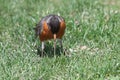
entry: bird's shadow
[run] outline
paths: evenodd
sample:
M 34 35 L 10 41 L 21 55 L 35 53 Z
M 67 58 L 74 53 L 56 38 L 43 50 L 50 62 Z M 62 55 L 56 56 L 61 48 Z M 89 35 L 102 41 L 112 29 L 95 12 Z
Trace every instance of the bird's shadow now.
M 45 56 L 49 57 L 60 56 L 63 54 L 64 54 L 63 48 L 62 48 L 58 45 L 56 45 L 56 53 L 54 55 L 54 49 L 52 44 L 48 43 L 45 45 L 45 47 L 43 55 L 41 55 L 42 51 L 41 50 L 41 46 L 37 47 L 37 55 L 39 55 L 41 57 L 45 57 Z

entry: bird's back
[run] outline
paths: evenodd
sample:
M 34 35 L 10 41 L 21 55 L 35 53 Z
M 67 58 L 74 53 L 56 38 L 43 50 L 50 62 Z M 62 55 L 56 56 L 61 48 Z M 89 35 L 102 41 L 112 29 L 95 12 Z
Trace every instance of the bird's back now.
M 41 19 L 41 20 L 37 25 L 35 29 L 36 33 L 36 35 L 38 35 L 39 36 L 41 41 L 48 40 L 49 39 L 53 39 L 53 36 L 55 33 L 57 38 L 63 38 L 61 37 L 65 34 L 64 33 L 66 27 L 64 19 L 62 17 L 55 15 L 49 15 L 45 17 Z

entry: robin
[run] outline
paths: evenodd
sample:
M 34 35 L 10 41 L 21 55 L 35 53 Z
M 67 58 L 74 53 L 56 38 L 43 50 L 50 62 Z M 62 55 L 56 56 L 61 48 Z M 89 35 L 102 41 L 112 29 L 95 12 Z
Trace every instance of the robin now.
M 62 38 L 64 34 L 66 26 L 65 21 L 61 16 L 55 15 L 49 15 L 44 17 L 40 20 L 40 22 L 35 26 L 37 27 L 33 29 L 35 29 L 36 37 L 39 36 L 39 38 L 42 44 L 41 46 L 42 50 L 42 54 L 40 55 L 43 55 L 44 47 L 45 49 L 44 42 L 45 41 L 49 40 L 54 39 L 54 56 L 56 52 L 56 39 L 60 39 L 60 45 L 62 48 Z

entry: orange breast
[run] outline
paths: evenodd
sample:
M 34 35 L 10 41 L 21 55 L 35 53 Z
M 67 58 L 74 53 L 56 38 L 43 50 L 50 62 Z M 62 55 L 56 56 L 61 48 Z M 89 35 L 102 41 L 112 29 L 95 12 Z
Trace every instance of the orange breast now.
M 60 29 L 58 33 L 57 34 L 57 38 L 61 39 L 64 34 L 66 26 L 64 21 L 63 20 L 60 24 Z
M 45 21 L 43 24 L 43 30 L 42 30 L 40 35 L 39 36 L 41 41 L 50 40 L 48 39 L 53 39 L 53 35 L 51 31 L 48 27 L 47 23 Z M 57 36 L 56 37 L 60 39 L 61 39 L 64 34 L 66 26 L 64 21 L 63 20 L 60 24 L 60 28 L 58 33 L 56 34 Z

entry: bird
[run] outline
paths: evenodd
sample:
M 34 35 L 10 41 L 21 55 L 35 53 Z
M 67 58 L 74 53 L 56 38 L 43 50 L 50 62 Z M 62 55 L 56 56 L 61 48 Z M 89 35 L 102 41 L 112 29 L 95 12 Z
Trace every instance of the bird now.
M 54 56 L 56 53 L 56 39 L 59 39 L 61 48 L 63 48 L 62 43 L 62 38 L 65 32 L 66 26 L 66 24 L 64 18 L 60 16 L 53 14 L 49 14 L 51 15 L 48 15 L 44 17 L 40 20 L 38 24 L 37 23 L 35 29 L 34 27 L 35 32 L 35 36 L 38 37 L 38 35 L 41 42 L 41 54 L 43 57 L 43 54 L 45 46 L 44 44 L 46 40 L 47 41 L 53 39 L 54 41 Z

